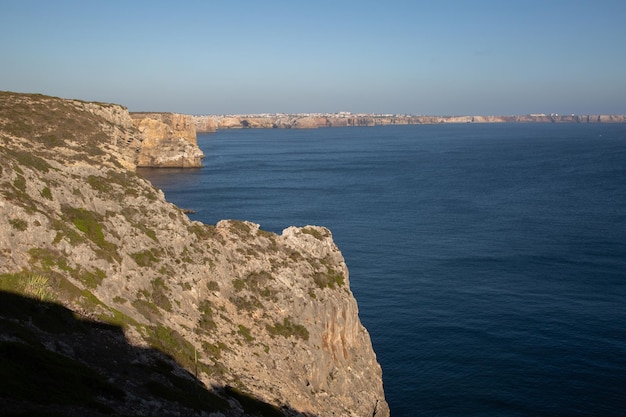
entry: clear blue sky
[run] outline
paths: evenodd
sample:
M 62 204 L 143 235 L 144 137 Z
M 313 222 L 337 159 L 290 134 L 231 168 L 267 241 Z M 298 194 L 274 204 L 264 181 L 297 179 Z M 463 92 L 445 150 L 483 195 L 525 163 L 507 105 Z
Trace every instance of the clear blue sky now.
M 440 115 L 556 113 L 565 114 L 626 113 L 626 0 L 434 1 L 297 1 L 246 1 L 20 0 L 0 0 L 0 90 L 40 93 L 70 98 L 120 103 L 135 111 L 167 111 L 195 114 L 286 112 L 334 112 L 338 111 Z

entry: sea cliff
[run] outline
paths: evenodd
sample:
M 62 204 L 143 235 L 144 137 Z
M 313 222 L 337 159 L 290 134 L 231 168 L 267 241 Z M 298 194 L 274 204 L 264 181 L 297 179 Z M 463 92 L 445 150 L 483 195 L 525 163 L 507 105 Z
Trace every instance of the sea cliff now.
M 202 166 L 203 152 L 198 148 L 196 137 L 196 124 L 191 116 L 172 113 L 129 113 L 134 125 L 143 137 L 142 143 L 138 152 L 137 167 L 170 167 L 185 168 Z
M 231 115 L 227 116 L 211 115 L 192 116 L 197 132 L 213 132 L 219 129 L 248 128 L 309 128 L 332 127 L 401 125 L 426 124 L 464 123 L 626 123 L 626 115 L 551 115 L 539 114 L 504 116 L 436 116 L 398 115 L 379 115 L 367 114 L 335 113 L 333 114 L 301 114 L 289 115 L 285 114 L 273 115 Z
M 291 227 L 276 235 L 250 222 L 229 220 L 210 225 L 190 220 L 181 209 L 165 200 L 163 193 L 135 172 L 147 129 L 164 129 L 153 117 L 131 117 L 123 106 L 4 92 L 0 96 L 0 378 L 4 381 L 0 396 L 0 406 L 7 413 L 78 415 L 293 416 L 389 416 L 381 373 L 368 333 L 360 322 L 346 264 L 328 229 L 319 226 Z M 189 132 L 188 119 L 169 116 L 168 124 Z

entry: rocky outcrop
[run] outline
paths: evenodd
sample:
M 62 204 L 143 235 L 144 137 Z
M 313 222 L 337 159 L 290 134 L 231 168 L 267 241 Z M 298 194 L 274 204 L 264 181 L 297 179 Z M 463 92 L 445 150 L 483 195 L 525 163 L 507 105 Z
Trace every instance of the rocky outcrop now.
M 298 118 L 294 120 L 292 126 L 295 128 L 299 128 L 306 129 L 315 128 L 319 127 L 319 122 L 316 118 L 310 117 L 301 117 L 303 118 Z
M 131 113 L 131 117 L 136 128 L 141 132 L 143 139 L 137 160 L 137 167 L 175 167 L 184 168 L 201 166 L 204 155 L 197 144 L 196 133 L 196 122 L 191 116 L 171 113 Z
M 129 116 L 127 108 L 119 105 L 77 101 L 67 101 L 74 102 L 79 109 L 84 109 L 95 116 L 105 121 L 107 123 L 100 123 L 100 127 L 111 139 L 111 152 L 119 152 L 121 161 L 126 169 L 134 170 L 138 162 L 138 157 L 142 148 L 144 138 L 134 127 L 133 121 Z
M 195 124 L 195 128 L 197 132 L 202 132 L 206 133 L 215 132 L 217 129 L 217 125 L 214 119 L 210 116 L 195 116 L 192 118 Z
M 24 300 L 11 300 L 13 308 L 0 308 L 0 355 L 32 352 L 60 363 L 69 363 L 101 389 L 86 403 L 73 397 L 55 405 L 53 396 L 38 395 L 54 388 L 37 386 L 37 395 L 0 398 L 2 409 L 27 410 L 33 414 L 51 412 L 67 415 L 108 415 L 339 416 L 389 416 L 379 367 L 368 333 L 359 320 L 356 300 L 351 292 L 346 264 L 328 229 L 314 226 L 288 228 L 279 235 L 261 230 L 257 224 L 229 219 L 212 226 L 190 220 L 179 208 L 165 201 L 163 193 L 125 165 L 129 147 L 136 146 L 135 132 L 119 107 L 8 93 L 0 97 L 0 289 L 48 301 L 35 307 Z M 72 317 L 83 317 L 77 324 Z

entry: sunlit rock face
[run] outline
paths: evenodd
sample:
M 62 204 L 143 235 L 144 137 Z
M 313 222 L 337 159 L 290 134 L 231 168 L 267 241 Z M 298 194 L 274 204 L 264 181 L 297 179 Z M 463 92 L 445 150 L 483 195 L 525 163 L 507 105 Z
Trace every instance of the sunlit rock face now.
M 190 220 L 182 210 L 165 200 L 164 194 L 135 172 L 135 158 L 150 136 L 163 138 L 180 131 L 180 140 L 193 144 L 187 118 L 174 115 L 135 117 L 133 121 L 122 106 L 64 100 L 36 95 L 0 94 L 0 291 L 52 300 L 64 309 L 42 306 L 21 313 L 65 311 L 66 318 L 45 317 L 54 325 L 55 333 L 38 327 L 42 320 L 22 320 L 25 327 L 17 332 L 20 322 L 9 308 L 0 309 L 0 343 L 37 343 L 31 347 L 87 366 L 117 347 L 109 365 L 95 361 L 93 370 L 108 384 L 120 390 L 113 399 L 95 397 L 113 415 L 253 416 L 389 416 L 380 369 L 368 333 L 360 321 L 345 262 L 328 229 L 319 226 L 289 227 L 279 234 L 261 230 L 258 224 L 224 219 L 213 226 Z M 10 400 L 14 410 L 30 410 L 33 414 L 60 413 L 59 409 L 18 397 Z M 77 316 L 89 322 L 89 330 L 73 338 L 70 329 L 57 324 Z M 84 410 L 72 411 L 65 407 L 60 414 L 74 416 L 89 414 Z M 191 382 L 193 398 L 179 388 Z M 199 393 L 211 401 L 198 404 Z
M 138 154 L 137 167 L 177 167 L 181 168 L 196 167 L 201 167 L 204 154 L 197 145 L 196 132 L 196 124 L 192 116 L 170 113 L 131 113 L 131 117 L 135 126 L 143 136 L 142 144 Z
M 455 116 L 426 116 L 404 115 L 374 115 L 364 114 L 358 115 L 349 113 L 345 114 L 340 114 L 290 115 L 268 115 L 192 116 L 199 132 L 214 132 L 221 129 L 256 128 L 297 128 L 308 129 L 322 127 L 377 126 L 396 125 L 460 123 L 622 123 L 626 122 L 626 115 L 573 115 L 539 114 L 504 116 L 487 116 L 477 115 Z

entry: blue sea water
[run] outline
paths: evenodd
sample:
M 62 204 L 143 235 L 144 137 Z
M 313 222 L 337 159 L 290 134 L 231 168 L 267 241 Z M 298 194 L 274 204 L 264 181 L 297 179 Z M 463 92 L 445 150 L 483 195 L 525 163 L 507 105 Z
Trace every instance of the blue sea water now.
M 213 224 L 224 218 L 247 219 L 279 234 L 285 226 L 315 224 L 329 227 L 349 266 L 351 286 L 359 304 L 361 320 L 369 331 L 382 368 L 386 394 L 393 416 L 626 416 L 626 125 L 470 124 L 338 128 L 310 130 L 230 130 L 197 137 L 207 157 L 201 170 L 141 170 L 176 205 L 197 211 L 191 218 Z

